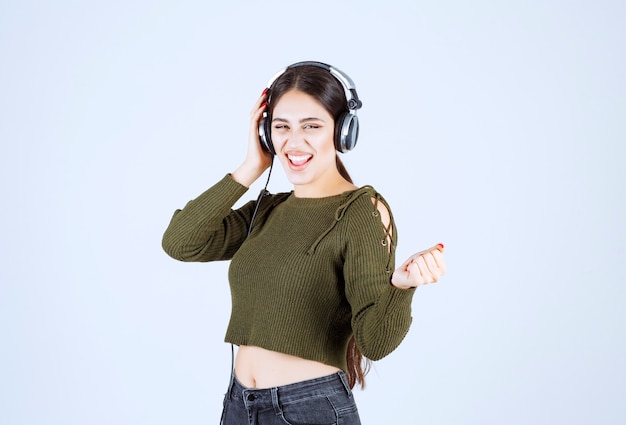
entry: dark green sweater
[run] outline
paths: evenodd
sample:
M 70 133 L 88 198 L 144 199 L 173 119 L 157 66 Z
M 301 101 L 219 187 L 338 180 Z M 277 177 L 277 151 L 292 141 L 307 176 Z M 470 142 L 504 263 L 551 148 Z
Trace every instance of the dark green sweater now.
M 345 370 L 347 341 L 353 332 L 359 348 L 366 357 L 377 360 L 387 355 L 397 347 L 408 331 L 411 321 L 411 305 L 414 289 L 402 290 L 389 285 L 394 268 L 395 242 L 388 247 L 385 230 L 374 202 L 387 202 L 371 187 L 367 186 L 338 195 L 322 198 L 297 198 L 290 192 L 263 197 L 250 237 L 247 233 L 255 202 L 250 202 L 235 211 L 231 208 L 248 189 L 227 176 L 180 210 L 176 210 L 163 238 L 163 248 L 173 258 L 183 261 L 204 261 L 231 260 L 229 275 L 232 299 L 232 312 L 225 340 L 236 345 L 251 345 L 325 363 Z M 394 241 L 398 238 L 394 226 Z

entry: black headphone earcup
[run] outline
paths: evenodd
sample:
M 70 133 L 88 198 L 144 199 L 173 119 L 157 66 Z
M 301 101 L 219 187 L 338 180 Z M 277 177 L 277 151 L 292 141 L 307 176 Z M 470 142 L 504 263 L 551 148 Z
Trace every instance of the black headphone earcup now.
M 338 119 L 335 128 L 335 147 L 337 151 L 344 153 L 353 149 L 356 145 L 358 137 L 359 129 L 358 116 L 353 112 L 349 112 L 341 115 Z
M 263 150 L 273 155 L 276 155 L 271 138 L 271 128 L 268 117 L 266 112 L 264 112 L 262 117 L 259 121 L 259 125 L 258 130 L 260 143 Z

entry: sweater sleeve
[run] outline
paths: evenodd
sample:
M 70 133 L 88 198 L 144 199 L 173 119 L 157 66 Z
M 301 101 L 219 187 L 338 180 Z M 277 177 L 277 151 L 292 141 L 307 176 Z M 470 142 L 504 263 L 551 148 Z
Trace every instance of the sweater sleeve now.
M 359 201 L 346 213 L 348 233 L 344 269 L 344 275 L 346 295 L 352 310 L 352 327 L 357 345 L 365 357 L 374 360 L 379 360 L 394 351 L 405 337 L 412 321 L 411 312 L 411 304 L 415 289 L 404 290 L 393 287 L 389 281 L 395 267 L 395 243 L 391 243 L 391 250 L 387 244 L 387 235 L 378 213 L 368 194 L 360 197 Z M 397 239 L 397 230 L 391 217 L 395 241 Z M 380 195 L 374 194 L 380 201 L 385 202 Z
M 189 262 L 194 261 L 203 262 L 221 260 L 228 260 L 232 257 L 246 237 L 248 226 L 254 205 L 253 200 L 239 209 L 233 211 L 232 206 L 247 191 L 246 187 L 233 180 L 229 174 L 195 199 L 188 202 L 184 208 L 176 210 L 163 236 L 162 246 L 166 253 L 175 259 Z

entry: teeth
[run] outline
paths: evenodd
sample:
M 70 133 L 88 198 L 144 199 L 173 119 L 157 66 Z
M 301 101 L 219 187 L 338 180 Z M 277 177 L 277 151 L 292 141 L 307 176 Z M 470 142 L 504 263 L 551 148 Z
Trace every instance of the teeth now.
M 305 162 L 312 156 L 310 155 L 287 155 L 290 161 L 296 164 Z

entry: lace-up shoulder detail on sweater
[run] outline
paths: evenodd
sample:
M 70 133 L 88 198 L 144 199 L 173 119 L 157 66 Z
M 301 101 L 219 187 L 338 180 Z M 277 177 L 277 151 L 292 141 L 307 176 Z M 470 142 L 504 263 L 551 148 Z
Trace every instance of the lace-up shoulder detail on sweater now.
M 314 254 L 316 248 L 322 239 L 332 231 L 336 224 L 343 219 L 347 210 L 356 200 L 367 197 L 371 200 L 372 204 L 371 212 L 372 216 L 381 219 L 381 225 L 383 226 L 384 234 L 380 241 L 381 245 L 387 247 L 389 252 L 388 265 L 391 263 L 391 257 L 395 251 L 397 243 L 393 229 L 395 227 L 390 207 L 384 198 L 371 186 L 367 185 L 353 191 L 346 196 L 346 200 L 335 210 L 335 218 L 331 225 L 317 238 L 307 252 L 308 256 Z M 381 209 L 387 213 L 389 222 L 385 224 L 381 215 Z M 387 267 L 387 272 L 394 272 Z

